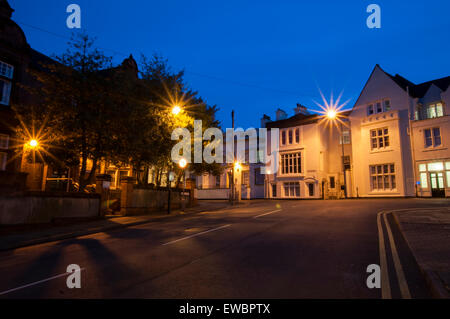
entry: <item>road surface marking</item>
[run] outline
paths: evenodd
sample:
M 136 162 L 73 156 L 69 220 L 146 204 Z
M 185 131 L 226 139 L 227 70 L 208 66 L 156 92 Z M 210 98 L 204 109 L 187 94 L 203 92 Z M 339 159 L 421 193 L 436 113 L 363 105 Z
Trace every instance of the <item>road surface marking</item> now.
M 388 222 L 386 213 L 384 214 L 383 215 L 384 219 L 387 230 L 388 236 L 390 243 L 394 264 L 396 271 L 397 277 L 399 284 L 402 297 L 402 298 L 407 299 L 411 299 L 411 295 L 408 286 L 403 270 L 394 239 L 391 229 Z
M 61 274 L 47 278 L 42 280 L 25 285 L 15 288 L 11 289 L 6 291 L 0 292 L 0 295 L 4 295 L 15 291 L 23 289 L 29 287 L 45 282 L 72 274 L 73 273 L 66 273 L 68 272 Z M 84 270 L 86 268 L 81 268 L 80 271 Z
M 253 218 L 257 218 L 267 215 L 275 213 L 281 211 L 281 209 L 276 210 L 272 211 L 259 215 L 253 217 Z
M 381 216 L 382 212 L 377 213 L 377 221 L 379 241 L 380 267 L 381 265 L 381 285 L 382 299 L 391 299 L 391 293 L 387 263 L 384 239 L 384 235 L 382 227 Z
M 231 226 L 231 224 L 226 224 L 228 225 L 225 225 L 215 228 L 205 231 L 188 236 L 172 241 L 162 244 L 163 245 L 167 245 L 171 244 L 184 240 L 198 236 L 204 234 L 215 231 L 221 229 Z

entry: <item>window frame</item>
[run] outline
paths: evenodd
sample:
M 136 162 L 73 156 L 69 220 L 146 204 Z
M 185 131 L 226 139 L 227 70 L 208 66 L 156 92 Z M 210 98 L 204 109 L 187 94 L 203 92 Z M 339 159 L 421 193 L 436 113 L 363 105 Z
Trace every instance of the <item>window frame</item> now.
M 391 145 L 390 140 L 389 127 L 381 127 L 383 128 L 372 129 L 369 131 L 371 151 L 382 150 L 390 147 Z M 381 136 L 379 133 L 381 130 Z M 375 132 L 375 135 L 373 135 L 373 132 Z M 380 142 L 380 138 L 382 142 L 381 144 Z M 374 145 L 374 140 L 376 141 Z
M 377 164 L 369 165 L 369 180 L 371 191 L 383 191 L 381 192 L 390 191 L 397 191 L 397 184 L 396 171 L 397 171 L 395 163 L 384 163 L 382 164 Z
M 298 175 L 303 173 L 302 164 L 302 154 L 301 150 L 296 152 L 285 152 L 280 154 L 280 175 L 286 176 L 293 175 Z
M 440 127 L 431 127 L 423 130 L 424 146 L 424 148 L 432 148 L 441 147 L 442 145 L 442 136 L 441 132 Z M 437 137 L 439 140 L 439 144 L 436 143 Z M 439 135 L 436 135 L 436 129 L 439 133 Z M 427 136 L 427 132 L 429 132 L 430 136 Z M 428 141 L 431 141 L 430 145 L 428 145 Z

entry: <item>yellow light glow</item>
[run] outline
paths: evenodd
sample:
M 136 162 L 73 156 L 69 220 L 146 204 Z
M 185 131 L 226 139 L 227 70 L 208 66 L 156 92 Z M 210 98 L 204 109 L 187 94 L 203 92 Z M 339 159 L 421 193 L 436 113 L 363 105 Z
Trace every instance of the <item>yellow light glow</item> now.
M 184 168 L 183 169 L 186 167 L 187 163 L 186 159 L 182 158 L 181 160 L 180 158 L 179 164 L 180 168 Z
M 172 109 L 172 114 L 177 115 L 181 112 L 181 107 L 177 105 L 175 105 Z
M 35 139 L 33 139 L 29 141 L 29 145 L 30 147 L 35 148 L 39 145 L 38 141 Z
M 327 117 L 330 119 L 335 119 L 337 114 L 336 110 L 332 109 L 331 109 L 327 111 Z
M 239 162 L 235 162 L 234 167 L 236 170 L 240 170 L 241 168 L 241 166 Z

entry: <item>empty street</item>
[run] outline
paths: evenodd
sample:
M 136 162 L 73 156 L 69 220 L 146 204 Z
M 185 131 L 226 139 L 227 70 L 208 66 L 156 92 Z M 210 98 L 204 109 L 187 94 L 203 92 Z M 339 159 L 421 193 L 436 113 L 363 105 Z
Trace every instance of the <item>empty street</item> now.
M 248 201 L 230 208 L 163 218 L 141 225 L 13 250 L 0 252 L 0 298 L 255 298 L 407 298 L 406 291 L 413 298 L 426 298 L 430 296 L 423 279 L 391 215 L 384 216 L 378 213 L 411 208 L 432 208 L 449 206 L 449 199 L 358 199 L 352 200 L 271 201 L 267 200 Z M 388 275 L 388 282 L 384 281 L 381 288 L 369 289 L 366 284 L 368 265 L 381 263 Z M 81 289 L 67 289 L 67 265 L 76 264 L 81 267 Z

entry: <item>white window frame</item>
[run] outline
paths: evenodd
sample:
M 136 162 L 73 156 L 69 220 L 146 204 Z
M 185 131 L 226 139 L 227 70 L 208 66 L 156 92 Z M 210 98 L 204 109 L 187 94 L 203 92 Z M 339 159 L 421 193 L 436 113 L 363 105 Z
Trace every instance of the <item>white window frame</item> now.
M 431 128 L 427 128 L 423 130 L 424 142 L 424 147 L 427 148 L 441 147 L 442 145 L 442 136 L 440 127 L 433 127 Z M 431 145 L 427 145 L 427 140 L 426 131 L 429 131 L 430 133 L 429 139 L 431 140 Z M 440 142 L 437 146 L 436 143 L 436 138 L 439 137 Z M 435 135 L 435 131 L 436 129 L 439 130 L 439 136 Z
M 284 182 L 283 185 L 284 197 L 291 198 L 297 198 L 301 197 L 300 190 L 300 182 Z
M 14 70 L 14 66 L 9 64 L 2 61 L 0 61 L 0 76 L 7 78 L 11 80 L 13 79 Z
M 0 81 L 4 83 L 2 95 L 1 94 L 2 98 L 0 101 L 0 104 L 7 105 L 11 104 L 10 103 L 11 87 L 12 84 L 10 80 L 7 80 L 3 78 L 0 78 Z
M 385 149 L 390 147 L 389 129 L 388 127 L 385 127 L 381 128 L 373 129 L 369 131 L 370 137 L 370 146 L 371 150 L 378 150 Z M 382 142 L 380 144 L 380 140 L 381 138 Z M 386 147 L 386 140 L 388 145 Z M 372 133 L 375 132 L 375 135 Z M 381 130 L 381 135 L 380 133 Z M 375 144 L 374 142 L 375 139 Z
M 436 118 L 444 116 L 444 108 L 442 102 L 433 102 L 435 103 L 431 103 L 427 104 L 426 109 L 426 117 L 427 119 Z M 434 115 L 433 117 L 430 113 L 432 112 L 430 110 L 434 111 Z
M 296 152 L 291 152 L 281 153 L 280 156 L 280 175 L 286 176 L 287 175 L 297 175 L 302 174 L 303 171 L 302 166 L 303 159 L 302 158 L 302 154 L 301 150 Z M 287 166 L 286 163 L 286 159 L 287 161 Z
M 396 169 L 394 163 L 387 163 L 383 164 L 369 165 L 370 186 L 372 191 L 393 191 L 397 189 Z
M 340 135 L 340 139 L 339 144 L 343 144 L 346 145 L 351 144 L 350 130 L 348 129 L 343 129 Z
M 367 108 L 366 108 L 368 116 L 385 112 L 390 111 L 391 107 L 391 100 L 389 99 L 382 99 L 367 104 Z

